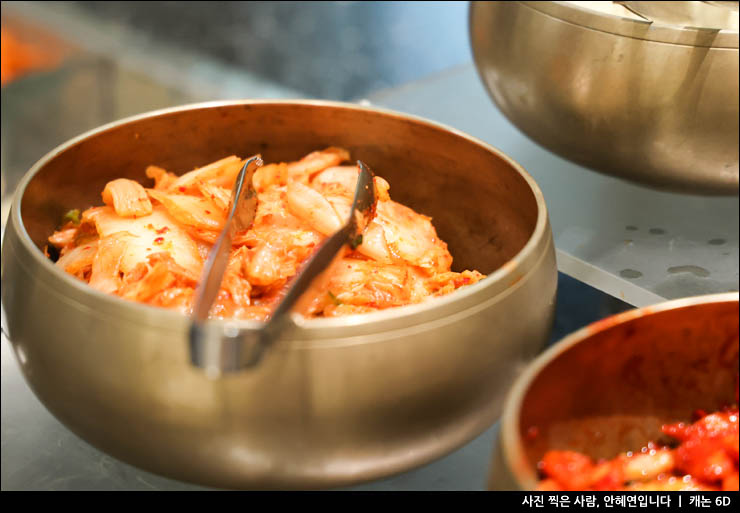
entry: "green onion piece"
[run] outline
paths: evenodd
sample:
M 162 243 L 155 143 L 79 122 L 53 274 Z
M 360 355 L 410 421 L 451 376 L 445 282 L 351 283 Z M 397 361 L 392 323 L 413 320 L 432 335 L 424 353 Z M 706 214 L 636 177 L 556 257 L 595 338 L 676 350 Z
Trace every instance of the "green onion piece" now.
M 62 219 L 62 225 L 67 224 L 65 223 L 71 222 L 76 225 L 79 225 L 81 222 L 80 209 L 72 209 L 65 214 Z
M 342 304 L 342 302 L 330 291 L 328 291 L 328 295 L 334 304 L 338 306 Z

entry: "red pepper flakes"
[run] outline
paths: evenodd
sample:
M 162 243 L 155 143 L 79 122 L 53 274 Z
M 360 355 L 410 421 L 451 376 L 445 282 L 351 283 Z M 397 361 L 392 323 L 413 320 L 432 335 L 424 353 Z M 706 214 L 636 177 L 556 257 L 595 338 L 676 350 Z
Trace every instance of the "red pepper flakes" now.
M 164 238 L 162 237 L 158 237 L 153 241 L 155 245 L 156 244 L 160 245 L 164 242 Z
M 178 189 L 180 192 L 186 192 L 186 190 L 187 190 L 185 186 L 179 186 Z
M 467 285 L 471 283 L 471 279 L 468 277 L 458 277 L 453 282 L 456 288 L 458 288 L 462 286 Z
M 169 227 L 165 226 L 163 228 L 156 230 L 156 233 L 159 234 L 163 234 L 169 231 Z
M 211 213 L 211 211 L 207 210 L 205 210 L 205 213 L 210 215 Z

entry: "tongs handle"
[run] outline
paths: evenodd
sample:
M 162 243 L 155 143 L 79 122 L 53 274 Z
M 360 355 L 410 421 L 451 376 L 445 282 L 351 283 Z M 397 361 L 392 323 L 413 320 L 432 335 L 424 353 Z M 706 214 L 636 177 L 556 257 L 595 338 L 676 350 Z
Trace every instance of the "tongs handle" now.
M 205 325 L 194 321 L 191 326 L 190 339 L 191 361 L 193 365 L 203 368 L 209 376 L 214 377 L 252 367 L 259 363 L 266 349 L 280 334 L 287 325 L 286 316 L 313 284 L 316 289 L 318 284 L 324 281 L 317 278 L 331 276 L 331 268 L 342 256 L 342 248 L 349 242 L 356 241 L 375 213 L 375 197 L 372 171 L 363 163 L 358 160 L 359 174 L 352 207 L 348 220 L 342 228 L 326 240 L 295 276 L 286 294 L 273 311 L 268 321 L 263 324 L 261 328 L 248 330 L 230 329 L 213 332 L 206 329 Z
M 207 320 L 211 306 L 217 297 L 232 247 L 232 239 L 236 232 L 248 229 L 251 225 L 256 214 L 257 204 L 257 196 L 251 181 L 257 168 L 263 164 L 261 157 L 257 155 L 247 160 L 237 177 L 232 192 L 230 207 L 222 230 L 210 252 L 204 266 L 201 281 L 198 287 L 192 317 L 194 324 L 202 323 Z
M 249 229 L 256 215 L 257 197 L 252 180 L 255 170 L 263 164 L 261 157 L 257 155 L 247 160 L 236 178 L 231 197 L 230 206 L 222 231 L 211 250 L 203 268 L 201 279 L 197 289 L 191 320 L 189 339 L 190 360 L 193 365 L 203 368 L 210 374 L 219 374 L 218 368 L 223 365 L 214 362 L 221 362 L 228 367 L 234 358 L 234 350 L 225 345 L 209 343 L 210 338 L 207 331 L 207 321 L 210 310 L 218 294 L 231 251 L 233 237 L 239 231 Z

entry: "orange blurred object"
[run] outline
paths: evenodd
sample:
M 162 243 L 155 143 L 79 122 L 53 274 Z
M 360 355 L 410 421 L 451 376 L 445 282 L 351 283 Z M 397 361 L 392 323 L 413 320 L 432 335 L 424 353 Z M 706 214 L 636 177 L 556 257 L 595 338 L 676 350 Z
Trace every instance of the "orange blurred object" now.
M 679 490 L 738 490 L 738 408 L 733 408 L 704 416 L 692 424 L 677 423 L 663 426 L 664 433 L 678 440 L 680 444 L 675 449 L 659 448 L 652 443 L 636 454 L 627 453 L 619 455 L 615 459 L 594 464 L 586 455 L 569 451 L 548 451 L 539 466 L 544 478 L 538 487 L 540 491 L 569 490 L 651 490 L 656 491 Z
M 60 59 L 58 52 L 48 51 L 40 45 L 25 42 L 18 34 L 8 27 L 3 26 L 0 31 L 1 35 L 0 84 L 4 85 L 22 76 L 37 70 L 51 69 L 59 63 Z

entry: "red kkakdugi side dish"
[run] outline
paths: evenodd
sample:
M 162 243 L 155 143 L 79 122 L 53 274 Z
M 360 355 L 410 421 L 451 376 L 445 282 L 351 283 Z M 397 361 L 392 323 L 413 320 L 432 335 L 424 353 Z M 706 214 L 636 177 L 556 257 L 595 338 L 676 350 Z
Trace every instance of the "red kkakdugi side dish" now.
M 538 490 L 547 491 L 576 490 L 627 490 L 650 491 L 693 490 L 738 490 L 738 408 L 736 406 L 710 414 L 697 412 L 698 419 L 692 424 L 677 423 L 662 426 L 662 431 L 679 442 L 675 448 L 661 447 L 651 442 L 638 454 L 624 453 L 609 461 L 594 462 L 587 455 L 570 451 L 548 451 L 538 466 L 545 478 L 539 483 Z

